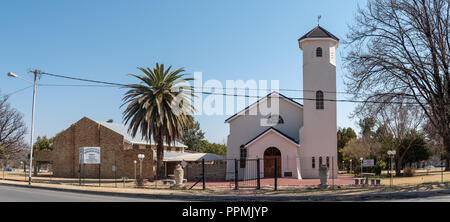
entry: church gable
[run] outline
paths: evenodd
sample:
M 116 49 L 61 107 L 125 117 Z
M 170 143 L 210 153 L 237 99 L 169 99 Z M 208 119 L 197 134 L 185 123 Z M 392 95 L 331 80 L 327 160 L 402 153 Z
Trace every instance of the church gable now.
M 259 140 L 263 139 L 266 135 L 272 134 L 276 135 L 280 138 L 294 145 L 299 146 L 299 142 L 294 139 L 280 131 L 272 127 L 262 133 L 258 135 L 254 138 L 246 143 L 245 146 L 246 147 L 251 146 L 251 145 Z
M 234 120 L 240 118 L 238 117 L 247 116 L 253 113 L 253 112 L 258 113 L 253 109 L 256 109 L 261 105 L 266 103 L 268 99 L 273 98 L 279 98 L 280 100 L 280 107 L 283 106 L 283 103 L 286 102 L 293 105 L 299 109 L 303 109 L 303 105 L 281 94 L 277 92 L 272 92 L 263 98 L 248 106 L 242 110 L 225 120 L 225 123 L 229 123 Z M 264 118 L 272 118 L 278 115 L 268 115 Z

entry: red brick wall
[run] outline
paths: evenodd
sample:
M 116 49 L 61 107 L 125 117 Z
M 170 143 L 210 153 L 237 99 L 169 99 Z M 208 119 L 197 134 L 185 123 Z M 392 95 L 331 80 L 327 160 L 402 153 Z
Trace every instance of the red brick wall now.
M 78 157 L 79 148 L 86 146 L 94 147 L 101 146 L 101 178 L 114 178 L 114 173 L 111 168 L 115 163 L 117 166 L 117 178 L 123 177 L 134 178 L 134 160 L 138 160 L 136 156 L 140 153 L 146 154 L 142 166 L 143 176 L 146 178 L 153 178 L 154 173 L 153 158 L 153 150 L 144 148 L 146 146 L 139 146 L 144 149 L 134 150 L 132 149 L 124 150 L 124 140 L 123 136 L 107 128 L 88 118 L 84 117 L 57 136 L 54 141 L 54 149 L 52 152 L 54 176 L 61 177 L 79 177 L 79 155 Z M 83 169 L 83 176 L 87 178 L 97 178 L 99 174 L 99 165 L 85 165 Z M 137 166 L 137 174 L 139 174 L 139 160 Z M 40 161 L 38 153 L 35 161 Z

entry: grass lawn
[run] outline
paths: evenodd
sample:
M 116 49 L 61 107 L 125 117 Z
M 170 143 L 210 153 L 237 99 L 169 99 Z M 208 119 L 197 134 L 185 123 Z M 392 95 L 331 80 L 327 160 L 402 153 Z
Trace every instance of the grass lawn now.
M 393 184 L 396 185 L 416 185 L 426 183 L 439 183 L 443 178 L 443 182 L 450 182 L 450 172 L 444 172 L 442 176 L 440 171 L 433 171 L 419 170 L 421 171 L 416 171 L 416 175 L 412 177 L 394 177 L 393 180 Z M 381 183 L 385 185 L 390 185 L 390 178 L 382 178 Z

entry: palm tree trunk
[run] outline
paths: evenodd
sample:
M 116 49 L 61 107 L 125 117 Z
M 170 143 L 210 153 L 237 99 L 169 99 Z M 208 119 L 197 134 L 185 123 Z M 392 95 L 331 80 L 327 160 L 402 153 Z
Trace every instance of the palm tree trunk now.
M 164 153 L 164 146 L 162 137 L 161 133 L 159 133 L 156 139 L 157 145 L 157 166 L 156 171 L 157 179 L 163 179 L 164 177 L 163 159 Z

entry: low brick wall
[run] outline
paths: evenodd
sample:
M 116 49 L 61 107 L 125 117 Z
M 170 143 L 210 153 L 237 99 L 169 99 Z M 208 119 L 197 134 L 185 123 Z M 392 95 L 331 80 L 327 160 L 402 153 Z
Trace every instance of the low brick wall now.
M 205 163 L 205 172 L 206 178 L 205 178 L 207 182 L 216 181 L 225 181 L 226 177 L 226 161 L 214 161 L 216 162 L 209 163 Z M 185 178 L 189 181 L 196 181 L 195 177 L 200 177 L 202 173 L 202 163 L 200 162 L 191 162 L 186 166 L 185 171 Z

